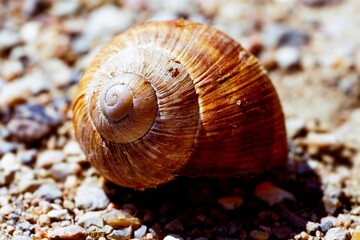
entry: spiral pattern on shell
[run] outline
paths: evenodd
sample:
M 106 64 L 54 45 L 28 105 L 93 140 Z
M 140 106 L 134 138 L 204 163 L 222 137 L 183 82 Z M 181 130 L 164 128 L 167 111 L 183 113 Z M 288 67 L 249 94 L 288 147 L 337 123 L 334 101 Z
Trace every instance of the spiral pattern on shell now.
M 120 185 L 139 189 L 149 187 L 153 187 L 166 182 L 179 175 L 194 176 L 204 175 L 209 176 L 240 175 L 244 173 L 264 171 L 285 161 L 287 152 L 283 112 L 276 92 L 265 72 L 254 57 L 237 43 L 225 34 L 209 26 L 182 20 L 157 23 L 150 23 L 130 29 L 116 37 L 100 51 L 80 81 L 77 97 L 74 102 L 74 124 L 77 138 L 91 163 L 108 179 Z

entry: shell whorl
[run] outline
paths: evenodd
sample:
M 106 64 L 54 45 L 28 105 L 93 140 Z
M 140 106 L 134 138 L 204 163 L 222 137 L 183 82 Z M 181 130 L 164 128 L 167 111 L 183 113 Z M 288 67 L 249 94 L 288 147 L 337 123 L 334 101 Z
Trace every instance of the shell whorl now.
M 115 83 L 113 84 L 107 84 L 102 88 L 99 101 L 100 101 L 100 107 L 103 114 L 109 121 L 115 122 L 120 120 L 127 116 L 131 109 L 133 105 L 133 95 L 131 90 L 126 85 L 122 84 Z
M 179 175 L 197 176 L 202 175 L 214 176 L 227 175 L 239 175 L 243 173 L 264 171 L 276 165 L 282 164 L 286 159 L 287 149 L 284 118 L 278 97 L 268 77 L 255 58 L 227 35 L 209 26 L 182 20 L 157 23 L 150 23 L 130 29 L 116 37 L 100 51 L 81 79 L 77 97 L 73 105 L 76 136 L 91 163 L 108 179 L 120 185 L 135 188 L 153 187 L 166 182 Z M 115 101 L 119 97 L 130 99 L 128 104 L 123 105 L 115 111 L 106 110 L 101 100 L 111 93 L 113 86 L 116 93 L 119 87 L 130 95 L 115 94 Z M 109 107 L 113 104 L 110 98 Z

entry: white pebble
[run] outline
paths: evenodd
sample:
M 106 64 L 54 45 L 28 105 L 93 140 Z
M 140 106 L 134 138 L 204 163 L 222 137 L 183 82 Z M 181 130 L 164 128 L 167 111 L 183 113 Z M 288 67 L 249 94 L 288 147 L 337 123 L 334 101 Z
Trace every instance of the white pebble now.
M 287 69 L 299 63 L 300 59 L 300 52 L 298 48 L 296 47 L 289 46 L 285 46 L 278 49 L 275 54 L 275 59 L 279 66 L 284 69 Z
M 6 29 L 0 31 L 0 50 L 5 49 L 12 47 L 16 45 L 21 42 L 20 34 L 17 32 L 12 30 Z
M 38 36 L 41 27 L 40 23 L 35 21 L 30 21 L 32 22 L 28 22 L 23 25 L 20 31 L 20 34 L 23 40 L 28 43 L 34 42 Z
M 67 65 L 62 61 L 58 59 L 50 59 L 45 62 L 41 67 L 48 79 L 53 82 L 55 86 L 60 87 L 61 87 L 65 86 L 69 84 L 71 80 L 71 70 L 69 66 Z
M 91 13 L 88 20 L 85 25 L 84 33 L 86 37 L 91 40 L 95 40 L 112 37 L 114 34 L 122 31 L 129 27 L 133 22 L 135 16 L 134 13 L 129 10 L 124 9 L 120 9 L 112 5 L 107 5 L 97 9 Z

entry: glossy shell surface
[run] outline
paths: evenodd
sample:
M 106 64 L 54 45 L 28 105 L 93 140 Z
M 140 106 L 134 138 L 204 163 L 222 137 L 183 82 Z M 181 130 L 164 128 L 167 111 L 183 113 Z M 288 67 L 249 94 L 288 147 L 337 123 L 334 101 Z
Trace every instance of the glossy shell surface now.
M 139 189 L 153 187 L 169 181 L 179 175 L 192 176 L 233 176 L 249 173 L 265 171 L 286 161 L 287 155 L 287 147 L 283 113 L 278 96 L 264 69 L 258 63 L 255 57 L 243 49 L 241 45 L 222 32 L 209 26 L 182 20 L 164 22 L 150 23 L 132 28 L 117 36 L 99 52 L 82 77 L 73 107 L 74 121 L 76 136 L 89 160 L 106 178 L 120 185 Z M 119 96 L 110 92 L 118 87 L 128 89 L 133 97 L 129 109 L 126 105 L 119 113 L 111 109 L 107 111 L 102 111 L 119 100 Z M 113 97 L 109 102 L 103 103 L 107 97 Z

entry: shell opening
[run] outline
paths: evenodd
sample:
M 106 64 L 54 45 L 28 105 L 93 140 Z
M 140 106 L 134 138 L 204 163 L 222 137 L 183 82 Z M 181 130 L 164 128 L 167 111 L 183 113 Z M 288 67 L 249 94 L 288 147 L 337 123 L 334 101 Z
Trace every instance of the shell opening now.
M 100 96 L 100 104 L 101 110 L 105 117 L 110 121 L 116 122 L 122 119 L 127 116 L 131 109 L 133 105 L 133 96 L 132 92 L 128 87 L 124 85 L 117 84 L 115 85 L 105 85 L 102 90 Z

